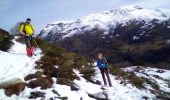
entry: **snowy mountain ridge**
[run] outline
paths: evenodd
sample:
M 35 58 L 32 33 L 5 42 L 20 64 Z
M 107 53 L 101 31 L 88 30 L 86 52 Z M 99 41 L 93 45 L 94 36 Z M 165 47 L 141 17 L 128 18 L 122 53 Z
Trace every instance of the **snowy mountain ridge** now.
M 75 34 L 81 33 L 87 30 L 93 29 L 94 27 L 98 27 L 103 30 L 104 30 L 106 34 L 107 34 L 111 27 L 116 27 L 117 23 L 118 24 L 126 25 L 126 23 L 132 20 L 143 21 L 147 22 L 146 23 L 146 24 L 153 20 L 153 19 L 157 19 L 161 21 L 162 21 L 166 20 L 170 18 L 170 10 L 162 9 L 157 9 L 153 10 L 149 9 L 145 9 L 141 7 L 137 6 L 125 6 L 109 11 L 107 11 L 100 13 L 91 14 L 87 16 L 76 20 L 62 21 L 57 21 L 47 25 L 46 28 L 43 29 L 38 36 L 43 37 L 45 37 L 51 34 L 55 34 L 61 36 L 64 38 L 71 36 L 72 36 Z

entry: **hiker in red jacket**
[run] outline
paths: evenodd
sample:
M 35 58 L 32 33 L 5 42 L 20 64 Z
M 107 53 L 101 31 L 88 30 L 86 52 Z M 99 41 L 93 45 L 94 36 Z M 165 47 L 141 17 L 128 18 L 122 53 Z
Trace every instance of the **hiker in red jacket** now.
M 98 53 L 97 65 L 100 70 L 102 77 L 103 77 L 104 85 L 108 85 L 107 84 L 105 76 L 106 75 L 109 85 L 110 86 L 112 86 L 111 80 L 109 74 L 108 63 L 105 57 L 103 57 L 102 53 Z

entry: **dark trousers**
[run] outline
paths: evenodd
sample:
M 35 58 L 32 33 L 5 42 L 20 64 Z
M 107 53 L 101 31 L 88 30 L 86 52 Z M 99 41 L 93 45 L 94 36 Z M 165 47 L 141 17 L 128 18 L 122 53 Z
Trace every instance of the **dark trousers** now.
M 33 46 L 33 40 L 32 36 L 26 36 L 24 37 L 25 39 L 26 47 L 29 48 Z
M 107 85 L 106 79 L 105 76 L 106 75 L 109 85 L 112 86 L 111 80 L 109 74 L 108 68 L 100 68 L 100 71 L 105 85 Z

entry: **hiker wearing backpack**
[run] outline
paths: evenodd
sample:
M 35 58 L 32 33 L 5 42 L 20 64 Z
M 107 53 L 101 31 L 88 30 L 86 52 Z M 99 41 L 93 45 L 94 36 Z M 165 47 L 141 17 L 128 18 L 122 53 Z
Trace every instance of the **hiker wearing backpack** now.
M 104 85 L 108 85 L 107 84 L 105 76 L 106 75 L 109 85 L 110 86 L 112 86 L 111 80 L 109 75 L 109 71 L 108 67 L 109 67 L 108 63 L 105 57 L 104 58 L 102 53 L 98 53 L 97 57 L 98 56 L 97 62 L 97 66 L 100 70 L 104 83 Z
M 26 46 L 27 55 L 30 57 L 33 56 L 33 52 L 34 50 L 33 45 L 33 41 L 34 29 L 32 25 L 31 24 L 31 20 L 32 19 L 28 18 L 27 17 L 26 22 L 21 22 L 20 25 L 19 30 L 21 34 L 22 35 L 23 35 L 25 40 Z

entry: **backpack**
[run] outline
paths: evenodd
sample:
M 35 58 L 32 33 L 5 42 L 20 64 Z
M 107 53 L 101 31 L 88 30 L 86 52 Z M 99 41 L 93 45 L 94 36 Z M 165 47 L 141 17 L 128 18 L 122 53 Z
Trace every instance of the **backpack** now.
M 25 22 L 20 22 L 19 27 L 19 31 L 22 25 L 24 25 L 23 31 L 21 32 L 26 33 L 25 28 Z
M 25 25 L 26 27 L 25 22 L 20 22 L 19 28 L 19 30 L 21 26 L 24 25 L 23 31 L 22 32 L 26 34 L 25 27 Z M 33 30 L 34 30 L 32 26 L 31 24 L 32 31 Z

